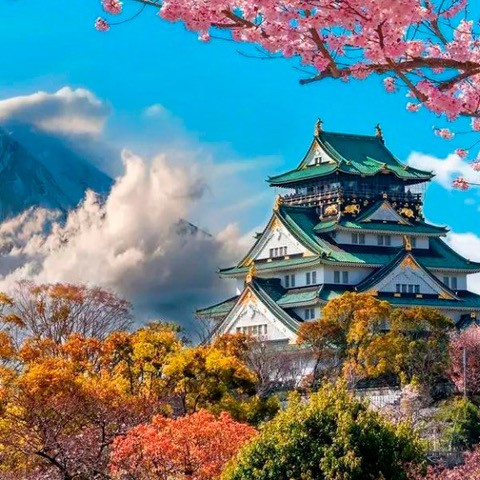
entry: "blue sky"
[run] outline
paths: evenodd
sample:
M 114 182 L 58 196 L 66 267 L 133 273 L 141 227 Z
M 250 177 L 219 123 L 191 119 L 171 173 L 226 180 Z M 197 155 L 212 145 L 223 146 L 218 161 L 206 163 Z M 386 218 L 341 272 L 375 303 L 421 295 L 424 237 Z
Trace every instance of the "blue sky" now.
M 0 99 L 31 94 L 40 90 L 52 93 L 63 87 L 87 89 L 108 106 L 109 114 L 101 140 L 117 147 L 126 147 L 147 156 L 178 145 L 205 153 L 216 164 L 235 171 L 239 181 L 227 184 L 209 200 L 209 215 L 190 219 L 213 232 L 230 222 L 238 221 L 242 234 L 260 226 L 270 213 L 273 192 L 267 192 L 266 177 L 294 167 L 308 147 L 317 117 L 322 117 L 325 130 L 372 134 L 376 123 L 382 124 L 387 146 L 402 160 L 411 159 L 412 151 L 426 154 L 420 159 L 425 169 L 438 168 L 447 177 L 463 166 L 457 161 L 441 162 L 455 148 L 472 144 L 477 138 L 460 136 L 449 142 L 433 136 L 432 126 L 445 126 L 445 122 L 424 111 L 415 114 L 405 111 L 406 97 L 402 94 L 386 94 L 379 78 L 350 83 L 327 81 L 300 87 L 299 80 L 306 75 L 295 69 L 295 62 L 246 58 L 237 52 L 254 53 L 251 48 L 228 41 L 214 40 L 204 44 L 180 24 L 170 24 L 160 19 L 153 8 L 148 8 L 135 20 L 113 28 L 107 33 L 99 33 L 92 27 L 96 17 L 103 14 L 98 0 L 71 0 L 67 2 L 48 0 L 0 0 L 0 42 L 2 46 L 2 59 L 0 63 Z M 425 212 L 430 222 L 449 225 L 457 235 L 470 232 L 475 235 L 459 237 L 458 245 L 466 256 L 479 257 L 473 242 L 479 244 L 480 190 L 464 193 L 450 190 L 447 181 L 430 185 Z M 220 175 L 211 176 L 208 161 L 201 170 L 206 182 L 222 184 Z M 124 19 L 139 10 L 139 4 L 126 0 Z M 120 157 L 114 156 L 108 160 L 110 172 L 121 172 Z M 144 114 L 153 105 L 158 105 L 155 115 Z M 453 130 L 465 130 L 459 122 Z
M 444 158 L 455 146 L 454 142 L 447 142 L 433 136 L 431 127 L 442 123 L 427 113 L 413 114 L 405 111 L 405 99 L 402 94 L 392 95 L 383 92 L 379 78 L 348 84 L 329 81 L 302 87 L 297 83 L 303 74 L 294 69 L 295 63 L 278 60 L 263 61 L 242 57 L 236 50 L 250 52 L 245 46 L 224 41 L 200 42 L 180 24 L 169 24 L 159 19 L 153 8 L 148 8 L 135 20 L 114 28 L 108 33 L 97 33 L 92 26 L 96 16 L 103 14 L 97 0 L 72 0 L 68 2 L 21 0 L 1 0 L 0 39 L 3 46 L 0 70 L 0 97 L 32 93 L 37 90 L 53 91 L 65 85 L 87 88 L 111 105 L 112 115 L 108 123 L 107 135 L 112 139 L 125 138 L 124 131 L 142 136 L 142 122 L 138 121 L 140 111 L 151 104 L 161 104 L 178 120 L 189 134 L 201 142 L 227 145 L 239 158 L 276 155 L 279 164 L 265 166 L 264 176 L 289 168 L 301 157 L 309 141 L 315 119 L 319 116 L 324 120 L 325 128 L 338 131 L 370 133 L 377 121 L 383 126 L 388 147 L 404 161 L 413 150 Z M 426 209 L 429 219 L 439 223 L 447 223 L 457 231 L 474 231 L 479 233 L 477 195 L 453 192 L 432 186 Z M 126 2 L 126 14 L 138 11 L 138 4 Z M 265 215 L 252 212 L 252 224 L 258 223 Z M 459 143 L 473 143 L 473 139 L 461 138 Z M 151 141 L 162 137 L 162 131 L 157 131 Z M 465 205 L 466 196 L 474 200 Z

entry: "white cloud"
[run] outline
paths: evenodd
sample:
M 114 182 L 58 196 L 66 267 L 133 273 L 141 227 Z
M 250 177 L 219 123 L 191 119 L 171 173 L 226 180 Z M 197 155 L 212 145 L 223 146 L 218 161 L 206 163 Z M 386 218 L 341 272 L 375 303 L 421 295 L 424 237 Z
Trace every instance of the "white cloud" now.
M 162 105 L 157 103 L 158 104 L 155 104 L 151 105 L 143 110 L 143 115 L 150 118 L 155 117 L 159 117 L 168 116 L 170 115 L 168 110 Z
M 420 169 L 434 172 L 435 174 L 434 180 L 445 188 L 448 189 L 452 189 L 452 181 L 456 178 L 460 176 L 472 181 L 478 181 L 478 174 L 476 180 L 475 179 L 475 174 L 470 164 L 455 154 L 448 155 L 444 160 L 431 155 L 416 152 L 412 152 L 409 156 L 407 160 L 408 165 Z
M 464 257 L 474 261 L 480 262 L 480 237 L 473 233 L 464 233 L 460 234 L 451 232 L 447 237 L 447 241 L 452 248 Z M 468 288 L 476 293 L 480 293 L 480 274 L 475 274 L 468 277 Z
M 94 193 L 89 192 L 82 205 L 70 213 L 64 226 L 56 222 L 55 215 L 44 210 L 30 211 L 0 226 L 0 250 L 3 254 L 0 277 L 0 287 L 8 291 L 16 280 L 28 278 L 38 282 L 79 282 L 104 286 L 112 289 L 129 299 L 141 311 L 147 311 L 151 314 L 160 312 L 178 321 L 188 323 L 195 307 L 205 306 L 213 297 L 218 298 L 229 285 L 219 282 L 216 271 L 220 265 L 229 265 L 238 254 L 242 240 L 237 229 L 230 225 L 215 238 L 178 222 L 188 217 L 191 210 L 200 200 L 204 191 L 202 179 L 195 174 L 195 169 L 173 164 L 163 155 L 158 156 L 149 164 L 128 152 L 123 152 L 125 174 L 118 178 L 105 202 L 100 203 Z M 47 223 L 52 224 L 46 234 Z
M 100 100 L 89 90 L 80 88 L 75 89 L 64 87 L 54 93 L 49 93 L 41 91 L 28 95 L 13 97 L 0 101 L 0 123 L 16 122 L 33 125 L 44 131 L 65 134 L 78 134 L 97 135 L 102 131 L 109 111 L 108 106 Z

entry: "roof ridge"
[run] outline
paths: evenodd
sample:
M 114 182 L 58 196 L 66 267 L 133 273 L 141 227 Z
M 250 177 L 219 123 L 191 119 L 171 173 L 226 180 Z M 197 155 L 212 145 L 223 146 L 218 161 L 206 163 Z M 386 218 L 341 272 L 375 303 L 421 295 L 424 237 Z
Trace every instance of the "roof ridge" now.
M 336 132 L 332 131 L 328 131 L 322 130 L 318 136 L 319 137 L 323 136 L 321 135 L 323 134 L 341 136 L 348 137 L 352 137 L 369 138 L 380 142 L 383 144 L 379 138 L 375 134 L 371 135 L 354 133 Z

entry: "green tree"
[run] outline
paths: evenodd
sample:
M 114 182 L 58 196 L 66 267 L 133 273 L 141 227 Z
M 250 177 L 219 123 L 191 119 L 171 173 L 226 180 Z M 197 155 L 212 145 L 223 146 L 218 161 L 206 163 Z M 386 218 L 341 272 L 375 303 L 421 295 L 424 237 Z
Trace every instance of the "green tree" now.
M 298 398 L 292 398 L 287 408 L 276 416 L 272 421 L 264 425 L 259 435 L 244 447 L 223 473 L 222 480 L 362 480 L 368 479 L 403 480 L 408 478 L 404 468 L 409 464 L 420 465 L 423 458 L 423 446 L 408 425 L 402 423 L 394 426 L 378 413 L 368 409 L 366 405 L 356 400 L 344 387 L 328 385 L 312 396 L 307 403 Z
M 480 409 L 465 397 L 460 399 L 455 399 L 444 404 L 440 410 L 439 419 L 447 422 L 447 426 L 445 430 L 445 441 L 449 444 L 451 448 L 461 450 L 469 449 L 480 442 Z

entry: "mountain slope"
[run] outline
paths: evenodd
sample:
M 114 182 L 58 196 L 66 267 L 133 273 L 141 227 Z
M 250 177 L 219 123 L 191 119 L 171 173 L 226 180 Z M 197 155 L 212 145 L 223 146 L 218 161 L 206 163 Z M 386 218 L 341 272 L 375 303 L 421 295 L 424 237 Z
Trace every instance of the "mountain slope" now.
M 112 184 L 112 179 L 93 165 L 80 157 L 66 147 L 50 138 L 32 134 L 30 138 L 30 146 L 34 148 L 36 155 L 32 154 L 25 146 L 14 139 L 12 135 L 4 130 L 0 129 L 0 221 L 18 214 L 31 207 L 43 207 L 51 209 L 57 209 L 65 213 L 70 209 L 75 207 L 82 199 L 86 190 L 91 189 L 101 194 L 107 194 Z

